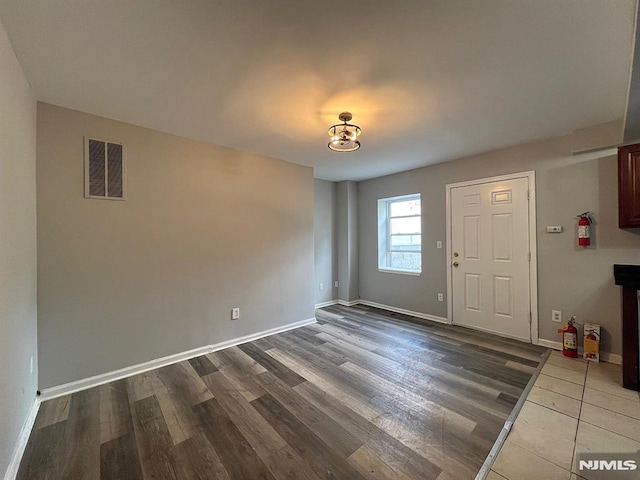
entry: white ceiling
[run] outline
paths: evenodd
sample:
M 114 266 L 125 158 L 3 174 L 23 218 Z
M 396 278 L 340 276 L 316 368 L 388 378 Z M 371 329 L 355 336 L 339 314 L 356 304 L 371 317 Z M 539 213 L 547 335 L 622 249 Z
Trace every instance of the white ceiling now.
M 567 133 L 574 129 L 623 118 L 627 97 L 636 0 L 423 0 L 323 2 L 295 0 L 0 0 L 0 16 L 18 57 L 39 100 L 209 142 L 313 166 L 316 178 L 361 180 L 515 144 Z M 345 109 L 362 128 L 362 148 L 354 153 L 330 152 L 326 130 Z

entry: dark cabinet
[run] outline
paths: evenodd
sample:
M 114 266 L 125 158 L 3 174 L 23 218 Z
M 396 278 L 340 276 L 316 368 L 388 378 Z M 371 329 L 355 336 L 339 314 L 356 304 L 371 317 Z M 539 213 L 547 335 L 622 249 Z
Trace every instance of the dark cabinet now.
M 640 265 L 614 265 L 614 276 L 616 285 L 622 286 L 622 354 L 623 384 L 624 388 L 640 391 L 640 378 L 639 373 L 640 369 L 639 348 L 640 343 L 639 339 L 638 292 L 640 289 Z
M 640 228 L 640 143 L 618 148 L 618 182 L 619 228 Z

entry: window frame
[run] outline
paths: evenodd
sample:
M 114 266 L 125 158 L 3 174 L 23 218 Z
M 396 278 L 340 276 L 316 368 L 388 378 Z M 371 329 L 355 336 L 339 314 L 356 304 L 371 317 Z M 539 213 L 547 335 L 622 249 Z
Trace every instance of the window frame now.
M 411 194 L 378 199 L 378 271 L 381 272 L 401 274 L 413 276 L 420 276 L 422 273 L 422 220 L 420 222 L 420 231 L 411 233 L 395 234 L 391 234 L 391 223 L 392 219 L 403 218 L 422 218 L 422 206 L 420 193 Z M 410 269 L 390 267 L 390 256 L 394 253 L 418 253 L 420 256 L 420 269 Z M 420 200 L 421 213 L 418 215 L 403 215 L 391 216 L 391 204 L 413 200 Z M 397 236 L 407 236 L 410 235 L 420 235 L 420 250 L 406 250 L 392 249 L 391 244 L 392 237 Z M 381 226 L 381 216 L 384 216 L 384 222 Z M 382 228 L 385 232 L 380 232 Z

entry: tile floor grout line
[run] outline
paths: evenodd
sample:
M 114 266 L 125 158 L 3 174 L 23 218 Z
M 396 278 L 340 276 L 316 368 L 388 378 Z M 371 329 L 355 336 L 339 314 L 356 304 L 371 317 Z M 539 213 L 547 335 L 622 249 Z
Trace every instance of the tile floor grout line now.
M 576 417 L 572 417 L 572 416 L 560 411 L 550 407 L 546 405 L 540 404 L 534 401 L 526 399 L 528 400 L 525 401 L 546 409 L 555 413 L 571 418 L 576 419 Z
M 609 408 L 586 401 L 582 400 L 581 403 L 590 405 L 616 414 L 621 415 L 634 420 L 640 421 L 640 418 L 634 417 Z M 625 399 L 622 397 L 617 397 L 620 398 Z
M 570 397 L 570 396 L 563 393 L 558 392 L 546 387 L 538 385 L 533 385 L 537 388 L 541 389 L 562 395 L 566 397 L 571 398 L 575 400 L 581 400 L 574 397 Z M 561 380 L 567 383 L 571 383 L 573 385 L 580 386 L 582 385 L 572 383 L 565 380 L 559 379 L 555 377 L 551 377 L 549 378 L 553 378 L 556 380 Z M 540 374 L 546 376 L 548 375 L 542 374 Z M 541 376 L 537 377 L 540 378 L 540 377 Z
M 524 446 L 516 442 L 512 442 L 512 444 L 524 450 L 529 454 L 534 456 L 565 471 L 569 473 L 574 473 L 569 470 L 563 466 L 535 452 L 530 450 Z M 561 412 L 556 412 L 559 413 Z M 512 479 L 507 479 L 510 480 Z M 518 479 L 513 479 L 516 480 Z
M 570 468 L 568 469 L 552 460 L 530 450 L 524 446 L 516 442 L 513 442 L 512 444 L 524 450 L 531 455 L 532 455 L 540 459 L 561 469 L 569 473 L 572 473 Z M 516 480 L 518 479 L 513 479 Z
M 529 394 L 542 369 L 546 363 L 552 351 L 549 348 L 542 356 L 539 364 L 523 391 L 512 411 L 506 421 L 477 475 L 474 480 L 485 480 L 489 473 L 501 449 L 505 442 L 517 416 L 524 405 Z
M 588 389 L 596 391 L 596 392 L 603 393 L 612 397 L 614 397 L 617 399 L 628 401 L 634 403 L 640 403 L 640 401 L 633 400 L 623 396 L 618 395 L 614 393 L 611 393 L 607 391 L 599 389 L 594 388 L 590 386 L 585 386 L 585 390 Z
M 597 428 L 621 437 L 623 437 L 637 443 L 640 443 L 637 439 L 628 436 L 624 434 L 617 431 L 609 430 L 609 429 L 593 423 L 582 420 L 578 421 Z
M 537 388 L 544 391 L 554 393 L 558 395 L 560 395 L 569 399 L 577 401 L 582 402 L 582 400 L 556 391 L 552 390 L 548 388 L 542 387 L 538 385 L 533 385 Z M 527 401 L 531 401 L 533 400 L 529 400 Z
M 541 403 L 535 402 L 537 401 L 527 399 L 526 401 L 530 403 L 547 409 L 552 411 L 556 413 L 559 413 L 566 416 L 570 418 L 578 419 L 578 417 L 575 417 L 564 412 L 550 407 Z M 566 397 L 565 395 L 566 398 L 571 399 L 571 397 Z M 551 392 L 554 393 L 556 392 Z
M 580 426 L 581 419 L 582 407 L 584 403 L 584 396 L 586 389 L 586 384 L 590 365 L 591 364 L 587 363 L 587 367 L 584 374 L 584 382 L 582 392 L 582 397 L 580 403 L 580 408 L 578 414 L 578 419 L 576 426 L 576 431 L 574 437 L 574 441 L 571 462 L 570 474 L 574 474 L 573 470 L 575 455 L 576 457 L 577 439 L 578 433 Z
M 576 383 L 570 380 L 568 380 L 565 378 L 558 377 L 551 375 L 547 373 L 542 374 L 544 375 L 558 380 L 562 380 L 568 383 L 579 386 L 584 387 L 584 385 L 582 384 Z
M 572 466 L 568 469 L 555 461 L 545 457 L 537 453 L 530 450 L 524 446 L 514 441 L 513 444 L 520 448 L 524 450 L 528 453 L 539 458 L 546 462 L 555 466 L 571 474 Z M 575 447 L 575 441 L 574 443 L 574 449 Z M 559 411 L 555 413 L 560 413 Z M 570 417 L 576 420 L 578 420 L 574 418 Z M 516 480 L 518 479 L 513 479 Z
M 635 401 L 626 397 L 604 390 L 601 388 L 596 388 L 592 386 L 587 386 L 585 383 L 585 389 L 588 388 L 592 390 L 610 395 L 620 399 L 627 400 L 633 402 Z

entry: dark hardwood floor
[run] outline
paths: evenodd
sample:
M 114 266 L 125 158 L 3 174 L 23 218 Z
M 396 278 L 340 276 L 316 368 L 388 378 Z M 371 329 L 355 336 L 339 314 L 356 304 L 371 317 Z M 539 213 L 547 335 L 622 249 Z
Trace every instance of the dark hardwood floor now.
M 420 323 L 417 319 L 368 307 L 331 307 L 317 311 L 317 324 L 282 333 L 42 403 L 19 470 L 18 479 L 349 479 L 442 479 L 460 480 L 474 478 L 543 354 L 543 348 L 446 325 Z

